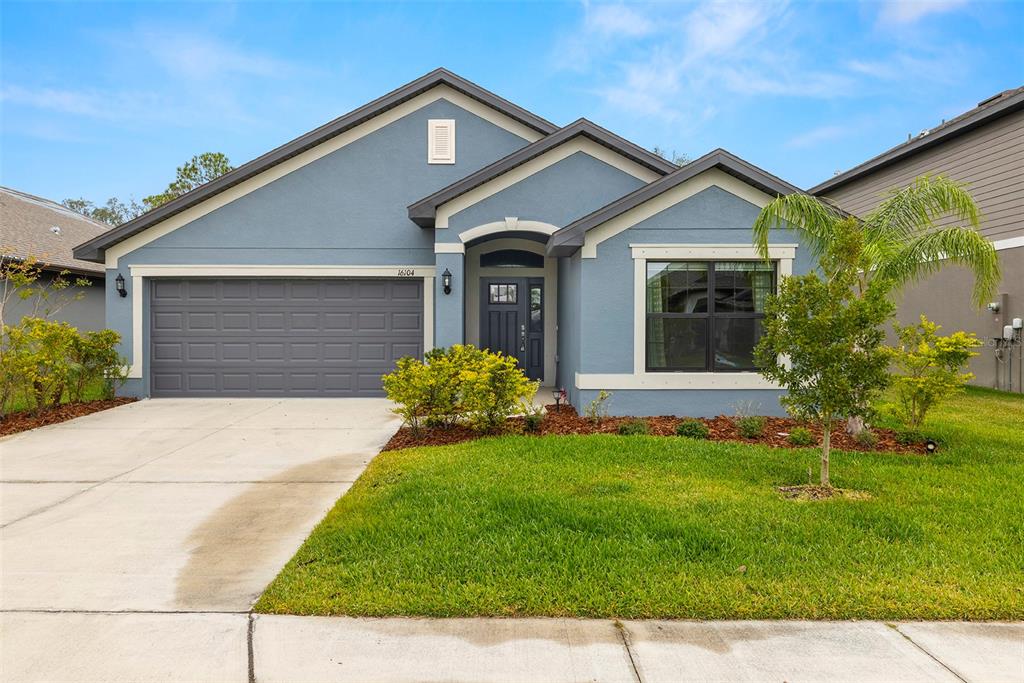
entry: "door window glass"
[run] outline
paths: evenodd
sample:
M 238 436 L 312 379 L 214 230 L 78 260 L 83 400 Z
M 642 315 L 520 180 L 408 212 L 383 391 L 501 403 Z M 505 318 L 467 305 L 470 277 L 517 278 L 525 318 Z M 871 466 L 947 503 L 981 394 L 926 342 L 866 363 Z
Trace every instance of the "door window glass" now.
M 494 304 L 514 304 L 518 303 L 518 285 L 513 283 L 511 284 L 489 284 L 489 303 Z

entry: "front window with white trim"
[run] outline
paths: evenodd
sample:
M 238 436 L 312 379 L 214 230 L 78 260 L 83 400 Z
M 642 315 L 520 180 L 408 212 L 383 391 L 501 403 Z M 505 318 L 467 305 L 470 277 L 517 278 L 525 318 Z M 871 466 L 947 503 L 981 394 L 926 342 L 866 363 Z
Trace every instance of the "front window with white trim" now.
M 646 316 L 645 363 L 647 372 L 731 372 L 756 370 L 753 350 L 760 338 L 766 296 L 776 290 L 776 264 L 759 261 L 646 261 Z

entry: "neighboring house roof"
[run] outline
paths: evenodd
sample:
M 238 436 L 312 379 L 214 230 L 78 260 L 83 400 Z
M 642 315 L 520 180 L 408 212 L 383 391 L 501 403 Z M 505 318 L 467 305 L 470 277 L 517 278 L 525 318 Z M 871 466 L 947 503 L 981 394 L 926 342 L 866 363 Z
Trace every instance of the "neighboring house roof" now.
M 446 203 L 579 136 L 585 137 L 661 175 L 669 174 L 678 168 L 675 164 L 585 119 L 581 118 L 551 134 L 516 151 L 503 158 L 409 206 L 407 215 L 418 225 L 425 228 L 433 228 L 437 208 Z
M 439 85 L 445 85 L 475 100 L 544 135 L 555 132 L 559 128 L 550 122 L 444 69 L 439 68 L 355 110 L 285 144 L 184 195 L 75 248 L 74 253 L 80 259 L 99 261 L 103 259 L 103 250 L 204 201 L 297 155 L 345 132 Z
M 1024 109 L 1024 86 L 1013 89 L 1006 90 L 982 101 L 974 108 L 934 128 L 923 132 L 916 137 L 827 180 L 808 190 L 809 194 L 823 194 L 917 153 L 975 129 L 991 121 L 1014 112 Z
M 547 247 L 548 255 L 567 256 L 584 244 L 586 232 L 630 210 L 708 170 L 716 168 L 743 181 L 767 194 L 776 196 L 803 192 L 798 188 L 722 149 L 716 149 L 677 170 L 626 195 L 562 228 L 551 235 Z
M 48 270 L 68 270 L 82 273 L 103 275 L 105 269 L 102 265 L 74 258 L 73 248 L 84 241 L 93 239 L 109 230 L 110 226 L 91 219 L 55 202 L 5 187 L 0 187 L 0 249 L 5 257 L 12 257 L 21 260 L 34 256 Z

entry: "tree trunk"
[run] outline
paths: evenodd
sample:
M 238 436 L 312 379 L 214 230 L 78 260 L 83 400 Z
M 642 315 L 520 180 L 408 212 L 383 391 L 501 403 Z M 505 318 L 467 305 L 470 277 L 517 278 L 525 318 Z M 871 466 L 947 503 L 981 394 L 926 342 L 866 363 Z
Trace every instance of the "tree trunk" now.
M 822 487 L 830 487 L 829 466 L 830 445 L 831 417 L 824 422 L 822 446 L 821 467 L 820 482 Z

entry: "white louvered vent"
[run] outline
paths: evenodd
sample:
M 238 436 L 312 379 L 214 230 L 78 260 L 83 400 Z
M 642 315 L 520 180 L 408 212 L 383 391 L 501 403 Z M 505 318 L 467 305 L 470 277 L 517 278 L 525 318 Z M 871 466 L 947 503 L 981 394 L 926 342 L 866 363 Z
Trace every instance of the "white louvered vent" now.
M 451 119 L 433 119 L 428 121 L 428 164 L 455 164 L 455 121 Z

